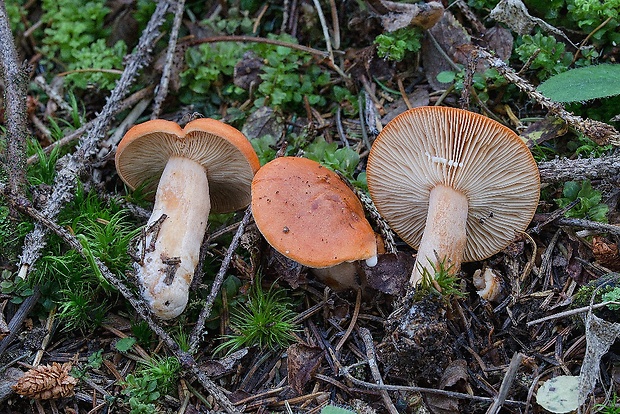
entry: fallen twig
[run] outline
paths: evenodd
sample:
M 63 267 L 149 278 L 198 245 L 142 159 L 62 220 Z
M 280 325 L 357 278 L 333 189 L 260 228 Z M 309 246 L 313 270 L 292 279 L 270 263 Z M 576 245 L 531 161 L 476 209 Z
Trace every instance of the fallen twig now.
M 551 161 L 538 163 L 542 183 L 543 182 L 565 182 L 569 180 L 573 180 L 577 181 L 589 179 L 590 180 L 604 179 L 616 181 L 620 178 L 620 157 L 617 155 L 609 155 L 598 158 L 579 158 L 575 159 L 559 158 Z
M 514 381 L 519 368 L 523 359 L 523 355 L 517 352 L 513 356 L 510 363 L 506 373 L 503 379 L 497 396 L 493 403 L 489 408 L 485 414 L 497 414 L 503 405 L 506 400 L 507 395 Z
M 603 302 L 589 306 L 573 309 L 558 313 L 534 320 L 527 323 L 527 326 L 531 326 L 537 324 L 551 320 L 559 319 L 565 317 L 587 312 L 591 309 L 596 309 L 604 307 L 611 304 L 620 305 L 620 302 L 612 301 Z
M 369 330 L 363 327 L 358 329 L 365 346 L 368 363 L 373 378 L 378 385 L 383 385 L 383 380 L 377 365 L 374 344 Z M 398 414 L 398 412 L 386 390 L 381 390 L 380 393 L 387 409 L 392 414 Z
M 239 412 L 226 396 L 200 368 L 190 353 L 182 351 L 177 343 L 154 319 L 148 307 L 144 301 L 136 297 L 130 289 L 108 269 L 105 264 L 95 257 L 94 262 L 100 272 L 111 285 L 118 290 L 131 305 L 140 317 L 147 323 L 149 327 L 166 345 L 179 361 L 188 373 L 196 377 L 201 384 L 229 414 Z M 41 212 L 31 206 L 27 199 L 19 197 L 13 197 L 9 201 L 14 208 L 31 217 L 63 239 L 68 245 L 85 258 L 87 256 L 79 240 L 67 230 L 48 218 Z M 0 186 L 0 192 L 6 191 L 4 186 Z M 32 295 L 27 300 L 36 296 Z
M 18 56 L 10 26 L 9 20 L 6 10 L 4 0 L 0 5 L 0 39 L 0 72 L 4 85 L 4 95 L 6 138 L 6 152 L 3 161 L 3 167 L 8 176 L 10 194 L 21 195 L 26 182 L 25 167 L 25 139 L 27 135 L 26 87 L 28 80 L 26 68 L 18 63 Z
M 189 354 L 195 353 L 198 347 L 204 328 L 207 319 L 210 315 L 213 304 L 220 290 L 224 276 L 228 270 L 235 251 L 245 230 L 246 225 L 249 223 L 251 216 L 251 207 L 247 207 L 244 216 L 240 223 L 223 260 L 220 268 L 213 282 L 210 293 L 206 300 L 206 302 L 201 311 L 190 336 L 190 342 Z
M 534 86 L 520 76 L 502 60 L 481 48 L 477 48 L 472 52 L 483 58 L 507 80 L 515 85 L 542 106 L 565 121 L 568 125 L 587 136 L 600 145 L 610 143 L 617 146 L 620 146 L 620 132 L 610 125 L 590 119 L 585 119 L 575 115 L 565 109 L 563 105 L 548 98 L 538 92 Z
M 179 30 L 181 24 L 184 11 L 185 0 L 177 0 L 176 8 L 174 12 L 174 18 L 167 49 L 165 63 L 157 90 L 152 112 L 151 119 L 155 119 L 159 117 L 161 111 L 161 107 L 168 93 L 168 88 L 170 77 L 171 69 L 174 63 L 174 58 L 177 46 L 177 42 Z
M 169 2 L 159 2 L 133 53 L 128 57 L 126 66 L 120 78 L 99 115 L 75 152 L 65 156 L 58 162 L 62 167 L 55 177 L 52 193 L 42 211 L 43 215 L 53 220 L 59 213 L 64 205 L 72 199 L 78 179 L 86 164 L 92 157 L 96 155 L 98 143 L 104 135 L 123 98 L 129 90 L 140 69 L 146 65 L 151 59 L 151 48 L 159 34 L 158 29 L 164 21 Z M 26 236 L 20 262 L 20 277 L 25 278 L 28 272 L 29 267 L 38 260 L 41 251 L 45 245 L 46 228 L 39 223 L 35 223 L 35 229 Z
M 366 364 L 367 362 L 358 363 L 345 367 L 340 364 L 332 350 L 330 350 L 333 359 L 339 369 L 339 373 L 345 376 L 351 382 L 359 386 L 375 390 L 400 391 L 426 393 L 435 394 L 457 399 L 464 399 L 482 402 L 492 403 L 495 399 L 488 397 L 483 397 L 457 392 L 413 386 L 408 386 L 381 384 L 375 384 L 355 378 L 350 372 L 350 370 L 356 368 L 357 366 Z M 510 400 L 505 400 L 505 404 L 520 406 L 524 406 L 525 402 Z

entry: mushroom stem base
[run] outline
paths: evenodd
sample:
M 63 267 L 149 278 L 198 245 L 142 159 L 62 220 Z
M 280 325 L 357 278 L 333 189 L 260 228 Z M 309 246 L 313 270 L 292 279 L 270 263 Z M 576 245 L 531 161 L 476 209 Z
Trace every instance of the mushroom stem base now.
M 415 265 L 410 280 L 411 286 L 416 286 L 422 279 L 425 272 L 433 277 L 440 267 L 455 274 L 460 268 L 466 243 L 466 228 L 468 209 L 468 201 L 466 196 L 462 193 L 444 185 L 439 185 L 430 190 L 429 207 L 424 231 L 418 251 Z

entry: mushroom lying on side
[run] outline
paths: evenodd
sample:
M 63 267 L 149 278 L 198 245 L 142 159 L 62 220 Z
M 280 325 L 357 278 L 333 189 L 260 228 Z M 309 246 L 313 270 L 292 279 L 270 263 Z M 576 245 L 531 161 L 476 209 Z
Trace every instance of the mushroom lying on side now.
M 153 212 L 147 224 L 146 236 L 138 250 L 142 260 L 135 266 L 143 296 L 155 314 L 163 319 L 170 319 L 179 315 L 184 309 L 188 301 L 189 289 L 199 257 L 199 252 L 206 230 L 209 212 L 231 212 L 245 207 L 251 202 L 250 191 L 252 178 L 260 166 L 258 158 L 249 142 L 241 132 L 219 121 L 204 118 L 192 121 L 182 128 L 174 122 L 163 120 L 153 120 L 135 126 L 127 132 L 118 146 L 115 159 L 117 171 L 120 177 L 132 190 L 142 186 L 144 193 L 156 191 Z
M 345 287 L 355 287 L 356 268 L 348 262 L 364 260 L 371 266 L 377 263 L 377 245 L 374 233 L 364 214 L 361 203 L 351 189 L 332 171 L 318 163 L 309 159 L 293 157 L 280 157 L 263 166 L 256 175 L 252 183 L 252 210 L 257 227 L 270 245 L 283 255 L 305 266 L 315 269 L 320 269 L 318 276 L 324 279 L 331 279 L 338 285 Z M 345 264 L 336 268 L 332 267 L 340 264 Z
M 540 183 L 537 165 L 528 149 L 517 135 L 508 128 L 484 116 L 463 110 L 443 107 L 420 107 L 405 112 L 388 123 L 375 141 L 370 152 L 367 168 L 367 179 L 371 196 L 379 211 L 398 235 L 411 246 L 418 249 L 416 263 L 410 281 L 412 286 L 416 286 L 426 272 L 433 276 L 441 264 L 455 272 L 459 271 L 462 262 L 483 260 L 506 247 L 519 231 L 523 231 L 531 221 L 539 200 Z

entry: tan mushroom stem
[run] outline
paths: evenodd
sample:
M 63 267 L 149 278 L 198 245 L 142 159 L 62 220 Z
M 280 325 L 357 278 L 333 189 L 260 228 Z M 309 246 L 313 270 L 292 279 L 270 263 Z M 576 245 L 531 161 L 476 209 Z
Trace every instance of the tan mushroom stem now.
M 137 275 L 142 287 L 144 296 L 155 314 L 164 319 L 170 319 L 179 315 L 187 304 L 190 286 L 199 258 L 200 249 L 206 230 L 208 217 L 211 207 L 208 181 L 205 168 L 195 161 L 181 157 L 173 157 L 168 160 L 157 189 L 153 211 L 147 226 L 148 231 L 144 245 L 145 251 L 143 264 L 138 267 Z
M 468 200 L 464 194 L 445 185 L 438 185 L 431 190 L 430 194 L 428 212 L 424 231 L 417 254 L 416 263 L 410 280 L 411 286 L 416 286 L 422 278 L 425 270 L 433 277 L 441 262 L 445 268 L 452 266 L 451 273 L 457 272 L 460 268 L 466 243 L 466 226 L 468 211 Z

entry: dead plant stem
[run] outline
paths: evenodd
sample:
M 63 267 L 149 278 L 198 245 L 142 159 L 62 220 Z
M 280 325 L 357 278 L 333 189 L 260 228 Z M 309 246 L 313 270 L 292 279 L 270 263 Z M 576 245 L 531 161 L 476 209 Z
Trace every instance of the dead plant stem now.
M 152 46 L 159 34 L 159 28 L 165 19 L 165 15 L 169 6 L 169 1 L 158 2 L 156 8 L 140 38 L 139 42 L 133 52 L 127 59 L 127 63 L 120 78 L 86 136 L 82 138 L 76 151 L 63 157 L 59 162 L 62 167 L 57 173 L 54 181 L 52 193 L 42 210 L 42 214 L 51 220 L 55 219 L 63 207 L 73 198 L 78 179 L 88 163 L 97 153 L 99 141 L 104 137 L 114 116 L 117 112 L 122 99 L 126 95 L 141 69 L 151 62 Z M 46 242 L 46 228 L 38 221 L 33 231 L 26 236 L 22 252 L 19 275 L 25 277 L 31 265 L 37 261 Z
M 168 89 L 172 67 L 175 63 L 175 55 L 179 31 L 184 11 L 185 0 L 177 0 L 174 12 L 174 18 L 167 47 L 165 62 L 159 84 L 157 89 L 152 112 L 151 119 L 155 119 L 159 117 L 163 103 L 168 94 Z
M 8 176 L 10 194 L 21 195 L 26 184 L 26 176 L 25 169 L 26 163 L 25 154 L 27 130 L 26 126 L 27 118 L 26 104 L 27 94 L 26 90 L 28 81 L 27 69 L 25 65 L 20 65 L 19 60 L 6 9 L 5 2 L 1 0 L 0 5 L 0 53 L 0 72 L 4 85 L 4 97 L 6 137 L 6 145 L 5 156 L 2 161 L 4 170 Z
M 200 313 L 195 326 L 190 335 L 190 346 L 189 353 L 193 354 L 197 351 L 207 318 L 210 316 L 213 304 L 220 290 L 224 277 L 230 265 L 233 256 L 248 223 L 251 217 L 251 207 L 247 207 L 244 216 L 240 223 L 223 260 L 220 268 L 215 278 L 209 295 Z

